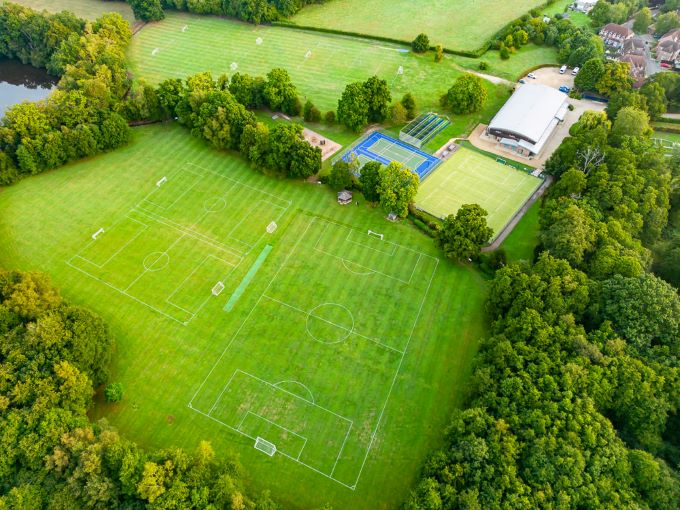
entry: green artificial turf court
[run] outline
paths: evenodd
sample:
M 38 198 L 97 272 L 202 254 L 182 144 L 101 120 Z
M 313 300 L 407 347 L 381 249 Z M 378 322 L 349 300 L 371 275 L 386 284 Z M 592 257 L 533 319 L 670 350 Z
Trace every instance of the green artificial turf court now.
M 116 341 L 110 380 L 124 384 L 124 400 L 111 405 L 99 397 L 90 413 L 92 419 L 106 418 L 121 434 L 145 447 L 196 449 L 199 440 L 209 440 L 219 456 L 235 456 L 243 466 L 250 494 L 266 490 L 285 508 L 318 508 L 329 502 L 336 509 L 369 509 L 400 506 L 415 482 L 428 454 L 441 443 L 441 432 L 461 401 L 478 341 L 484 336 L 485 281 L 475 270 L 443 260 L 431 240 L 405 222 L 390 223 L 378 207 L 337 205 L 335 194 L 324 186 L 263 175 L 236 155 L 215 151 L 174 123 L 135 128 L 131 144 L 115 151 L 27 179 L 0 191 L 0 266 L 47 272 L 67 299 L 102 315 Z M 224 283 L 222 291 L 213 296 L 216 280 Z M 272 457 L 268 442 L 278 448 Z M 278 228 L 266 232 L 273 220 Z
M 276 66 L 286 69 L 303 96 L 303 100 L 310 99 L 323 111 L 334 109 L 347 83 L 366 80 L 375 74 L 388 82 L 394 99 L 400 98 L 407 92 L 413 93 L 421 110 L 439 109 L 439 99 L 462 72 L 450 56 L 446 56 L 441 63 L 435 63 L 431 55 L 420 56 L 412 53 L 409 48 L 388 43 L 328 34 L 261 25 L 257 26 L 221 18 L 168 12 L 165 20 L 147 25 L 135 35 L 128 51 L 134 76 L 155 84 L 167 78 L 182 78 L 198 72 L 209 71 L 216 77 L 223 73 L 230 75 L 239 72 L 263 76 Z M 470 119 L 491 118 L 510 94 L 504 88 L 485 82 L 489 91 L 489 100 L 483 111 L 478 114 L 458 116 L 455 121 L 466 124 Z M 401 66 L 404 74 L 398 74 Z
M 487 222 L 497 235 L 516 212 L 540 185 L 541 179 L 498 162 L 494 159 L 462 147 L 421 183 L 416 200 L 416 206 L 433 215 L 441 218 L 454 213 L 464 204 L 480 204 L 488 213 Z
M 413 40 L 419 33 L 424 32 L 429 36 L 432 45 L 440 44 L 449 49 L 473 51 L 480 47 L 504 26 L 534 8 L 544 4 L 546 0 L 459 0 L 446 2 L 439 0 L 331 0 L 322 4 L 308 5 L 291 19 L 299 25 L 334 29 L 407 41 Z

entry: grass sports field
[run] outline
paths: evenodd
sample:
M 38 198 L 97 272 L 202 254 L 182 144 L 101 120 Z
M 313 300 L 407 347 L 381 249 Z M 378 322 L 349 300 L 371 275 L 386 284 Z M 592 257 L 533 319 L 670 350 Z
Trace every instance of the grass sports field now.
M 48 272 L 67 298 L 97 311 L 107 321 L 117 341 L 111 380 L 123 382 L 126 398 L 116 405 L 97 400 L 92 417 L 105 417 L 126 436 L 145 446 L 195 448 L 199 440 L 208 439 L 220 455 L 235 454 L 245 466 L 252 493 L 267 489 L 287 508 L 318 508 L 330 501 L 335 509 L 370 509 L 399 506 L 414 482 L 428 453 L 438 446 L 454 405 L 459 405 L 478 339 L 483 336 L 484 280 L 474 271 L 443 260 L 432 242 L 406 223 L 389 223 L 377 208 L 336 205 L 334 193 L 321 186 L 260 175 L 236 156 L 214 151 L 175 124 L 165 124 L 134 129 L 134 142 L 114 152 L 27 179 L 0 192 L 0 260 L 0 266 Z M 270 442 L 278 451 L 270 457 Z M 266 231 L 273 220 L 278 228 Z
M 52 12 L 58 12 L 64 10 L 70 10 L 78 16 L 88 19 L 94 19 L 108 12 L 116 12 L 120 14 L 130 23 L 134 23 L 134 16 L 129 5 L 123 1 L 79 0 L 12 0 L 13 2 L 27 6 L 37 10 L 46 10 Z
M 432 44 L 441 44 L 446 48 L 460 50 L 476 50 L 505 25 L 536 7 L 545 3 L 545 0 L 459 0 L 446 2 L 439 0 L 373 0 L 369 2 L 362 0 L 331 0 L 323 4 L 307 6 L 291 20 L 297 24 L 393 38 L 398 40 L 411 41 L 421 32 L 427 33 Z
M 489 214 L 487 219 L 489 226 L 493 228 L 496 235 L 504 227 L 521 206 L 541 184 L 541 179 L 497 162 L 492 158 L 464 148 L 460 148 L 421 184 L 416 199 L 417 206 L 435 216 L 442 217 L 455 213 L 462 205 L 476 203 L 482 206 Z
M 374 74 L 388 81 L 394 98 L 400 98 L 407 92 L 413 92 L 421 110 L 439 108 L 439 99 L 461 73 L 460 69 L 449 56 L 441 63 L 435 63 L 430 55 L 418 56 L 400 46 L 348 37 L 267 26 L 256 26 L 220 18 L 168 12 L 165 20 L 145 26 L 133 39 L 129 53 L 135 77 L 155 84 L 167 78 L 182 78 L 197 72 L 210 71 L 216 76 L 222 73 L 230 75 L 237 71 L 255 75 L 264 75 L 276 66 L 287 70 L 305 98 L 309 98 L 323 111 L 336 108 L 339 97 L 348 83 L 365 80 Z M 484 111 L 477 115 L 457 116 L 457 125 L 464 126 L 493 116 L 510 94 L 506 89 L 487 83 L 490 96 Z M 404 74 L 398 74 L 401 66 Z

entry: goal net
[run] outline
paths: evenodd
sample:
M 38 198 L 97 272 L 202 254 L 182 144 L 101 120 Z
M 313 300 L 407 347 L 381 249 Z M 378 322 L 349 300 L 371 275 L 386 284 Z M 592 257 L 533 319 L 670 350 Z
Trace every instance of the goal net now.
M 259 450 L 271 457 L 275 454 L 277 450 L 275 445 L 273 443 L 269 442 L 258 436 L 256 440 L 254 445 L 255 449 Z
M 225 287 L 223 283 L 224 282 L 218 281 L 214 286 L 212 289 L 212 294 L 215 296 L 219 295 L 224 289 Z
M 272 222 L 267 226 L 266 231 L 270 234 L 277 230 L 277 226 L 276 222 L 272 221 Z
M 371 231 L 373 230 L 368 230 L 368 235 L 376 237 L 382 240 L 383 240 L 384 236 L 383 234 L 377 232 Z

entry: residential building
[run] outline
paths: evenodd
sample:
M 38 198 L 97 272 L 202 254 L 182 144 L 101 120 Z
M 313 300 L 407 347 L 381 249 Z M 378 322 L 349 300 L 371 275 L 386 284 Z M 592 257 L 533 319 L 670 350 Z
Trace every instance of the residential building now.
M 633 87 L 638 88 L 643 85 L 646 75 L 646 58 L 641 55 L 624 55 L 619 61 L 630 64 L 630 73 L 634 80 Z
M 603 40 L 605 45 L 614 48 L 621 48 L 626 40 L 634 37 L 634 33 L 632 29 L 624 26 L 612 23 L 610 23 L 601 28 L 599 35 Z
M 670 31 L 660 38 L 656 48 L 657 60 L 661 62 L 674 63 L 680 55 L 680 29 L 677 28 Z
M 598 0 L 576 0 L 572 6 L 572 10 L 581 12 L 585 13 L 589 13 L 594 7 Z

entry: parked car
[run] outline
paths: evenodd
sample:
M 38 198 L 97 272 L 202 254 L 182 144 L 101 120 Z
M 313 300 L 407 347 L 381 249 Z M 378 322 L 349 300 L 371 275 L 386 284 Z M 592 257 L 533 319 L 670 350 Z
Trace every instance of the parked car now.
M 559 87 L 559 91 L 568 94 L 570 91 L 571 90 L 569 86 L 564 85 Z
M 672 67 L 671 65 L 665 62 L 664 62 L 660 64 L 660 67 L 664 68 L 669 69 Z
M 568 66 L 564 65 L 560 68 L 559 72 L 560 74 L 564 74 L 566 72 L 567 68 L 567 67 Z
M 577 75 L 580 70 L 580 68 L 579 67 L 575 67 L 572 71 L 572 73 L 571 74 L 575 76 L 576 75 Z
M 536 79 L 536 75 L 533 73 L 528 73 L 527 76 L 527 78 Z
M 520 79 L 519 81 L 518 79 L 518 83 L 523 84 L 527 83 L 526 82 L 524 79 Z

